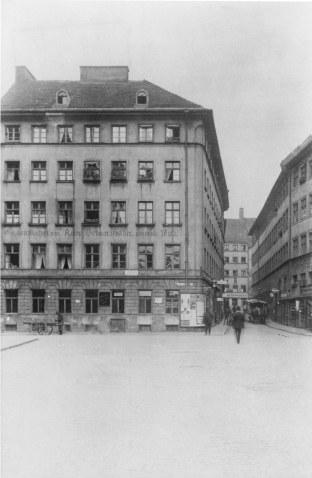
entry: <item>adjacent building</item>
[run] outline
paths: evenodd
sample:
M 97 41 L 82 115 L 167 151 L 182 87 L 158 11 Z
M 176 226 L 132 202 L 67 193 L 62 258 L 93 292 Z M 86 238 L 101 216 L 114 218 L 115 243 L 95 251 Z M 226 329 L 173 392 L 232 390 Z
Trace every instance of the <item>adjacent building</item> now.
M 247 307 L 247 301 L 251 294 L 251 256 L 250 252 L 251 244 L 251 239 L 248 233 L 256 218 L 244 218 L 244 208 L 239 208 L 239 219 L 225 219 L 224 259 L 225 263 L 224 268 L 224 278 L 228 284 L 223 295 L 224 299 L 224 303 L 225 311 L 228 307 L 239 306 L 243 308 Z
M 253 294 L 265 300 L 269 305 L 271 318 L 283 324 L 307 328 L 312 328 L 312 135 L 281 162 L 281 172 L 250 232 L 252 239 L 252 284 Z
M 115 330 L 194 330 L 201 327 L 205 304 L 217 307 L 217 298 L 223 291 L 215 282 L 223 278 L 224 211 L 228 209 L 228 193 L 212 111 L 173 94 L 147 81 L 130 81 L 128 67 L 81 67 L 80 81 L 39 81 L 22 65 L 16 68 L 16 82 L 2 99 L 2 312 L 7 328 L 23 329 L 23 321 L 32 318 L 55 319 L 55 310 L 61 310 L 69 329 L 106 331 Z

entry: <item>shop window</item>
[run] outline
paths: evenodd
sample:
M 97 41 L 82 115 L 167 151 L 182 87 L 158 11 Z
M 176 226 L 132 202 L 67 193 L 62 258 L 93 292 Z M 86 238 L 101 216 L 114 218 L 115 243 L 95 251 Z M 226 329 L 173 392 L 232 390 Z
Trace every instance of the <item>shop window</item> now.
M 111 203 L 111 224 L 126 224 L 126 203 L 124 202 L 115 202 L 115 201 Z
M 121 245 L 116 244 L 112 245 L 112 268 L 115 269 L 125 269 L 126 267 L 126 245 Z
M 152 291 L 148 291 L 144 290 L 145 291 L 139 291 L 139 313 L 151 313 L 152 311 Z
M 180 162 L 166 162 L 165 165 L 165 180 L 168 181 L 172 182 L 176 181 L 180 181 Z
M 166 290 L 166 313 L 174 314 L 178 314 L 179 312 L 179 291 Z
M 17 313 L 18 311 L 18 290 L 12 289 L 10 290 L 5 290 L 5 297 L 6 309 L 6 313 Z
M 10 224 L 18 224 L 20 216 L 19 215 L 19 202 L 6 202 L 5 205 L 5 223 L 9 225 Z
M 166 269 L 180 269 L 180 245 L 165 245 L 165 261 Z
M 19 142 L 20 140 L 20 127 L 19 125 L 15 125 L 13 126 L 6 126 L 5 131 L 5 138 L 6 142 Z
M 139 128 L 139 141 L 142 142 L 152 142 L 153 140 L 153 126 L 151 125 L 140 125 Z
M 97 201 L 92 201 L 94 202 L 89 201 L 85 201 L 84 206 L 85 204 L 84 213 L 84 223 L 90 225 L 98 225 L 99 223 L 99 202 Z
M 32 202 L 32 209 L 31 224 L 45 224 L 46 222 L 46 203 L 44 202 Z
M 115 143 L 126 143 L 126 126 L 112 126 L 112 142 Z
M 166 142 L 179 142 L 180 140 L 180 126 L 176 125 L 169 125 L 167 126 L 166 127 Z
M 32 312 L 35 313 L 44 313 L 45 305 L 45 290 L 38 289 L 34 289 L 33 291 L 32 289 Z
M 72 143 L 73 141 L 73 127 L 71 126 L 61 126 L 63 127 L 59 127 L 59 142 L 62 143 Z
M 100 139 L 100 127 L 98 126 L 86 126 L 85 129 L 85 137 L 86 143 L 99 143 Z
M 113 290 L 112 293 L 112 313 L 124 313 L 125 309 L 125 296 L 124 291 Z
M 100 180 L 100 165 L 99 161 L 85 161 L 84 164 L 83 176 L 83 180 L 87 182 L 99 182 Z
M 72 269 L 72 245 L 59 245 L 57 246 L 58 252 L 58 268 L 61 269 Z
M 6 164 L 6 180 L 9 181 L 16 182 L 20 181 L 20 162 L 18 161 L 8 161 L 4 164 Z
M 72 202 L 68 202 L 60 201 L 62 202 L 58 202 L 58 224 L 63 225 L 68 225 L 73 224 L 73 204 Z
M 59 295 L 59 312 L 62 313 L 71 313 L 71 292 L 73 291 L 64 289 L 58 291 Z
M 167 225 L 180 224 L 180 202 L 165 202 L 165 224 Z
M 118 182 L 118 181 L 122 181 L 123 182 L 127 180 L 127 166 L 126 161 L 112 161 L 111 166 L 112 164 L 111 175 L 111 181 Z
M 33 136 L 33 143 L 46 143 L 47 141 L 47 130 L 46 126 L 33 126 L 32 130 Z
M 33 161 L 32 164 L 32 181 L 43 182 L 47 180 L 47 175 L 46 162 L 44 161 Z
M 153 224 L 153 202 L 139 202 L 138 205 L 138 223 L 141 224 Z
M 5 269 L 18 269 L 19 267 L 19 244 L 6 244 L 4 245 L 5 251 Z
M 153 256 L 154 246 L 152 245 L 138 245 L 138 253 L 139 265 L 139 269 L 153 269 Z
M 32 268 L 35 269 L 45 269 L 46 267 L 46 245 L 32 245 Z
M 85 291 L 85 312 L 88 313 L 98 313 L 98 290 L 94 290 L 90 289 Z
M 154 163 L 152 162 L 139 161 L 139 173 L 138 180 L 141 181 L 152 181 L 154 178 Z
M 86 269 L 98 269 L 99 267 L 99 245 L 86 245 L 85 248 L 85 265 Z

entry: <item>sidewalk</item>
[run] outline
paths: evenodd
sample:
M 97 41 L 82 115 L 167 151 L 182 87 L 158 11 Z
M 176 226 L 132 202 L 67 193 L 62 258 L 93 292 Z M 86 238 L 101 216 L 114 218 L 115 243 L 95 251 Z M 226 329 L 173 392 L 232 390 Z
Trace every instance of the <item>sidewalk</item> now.
M 312 331 L 310 331 L 306 329 L 302 329 L 294 327 L 287 326 L 273 321 L 271 319 L 267 319 L 266 321 L 266 325 L 269 327 L 279 330 L 285 331 L 299 335 L 311 336 L 312 338 Z

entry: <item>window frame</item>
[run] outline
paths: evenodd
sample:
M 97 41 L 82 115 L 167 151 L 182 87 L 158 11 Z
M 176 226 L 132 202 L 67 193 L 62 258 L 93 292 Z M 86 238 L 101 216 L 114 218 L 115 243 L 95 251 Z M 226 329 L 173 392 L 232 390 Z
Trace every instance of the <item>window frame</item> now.
M 98 314 L 99 308 L 99 290 L 97 289 L 85 289 L 85 313 L 90 314 Z M 87 310 L 89 306 L 90 306 L 90 310 Z M 93 292 L 94 296 L 92 298 L 92 294 Z M 87 297 L 89 293 L 90 297 Z
M 31 248 L 31 269 L 36 270 L 47 269 L 47 244 L 43 243 L 37 243 L 39 244 L 33 243 L 35 244 L 30 244 Z M 39 256 L 39 260 L 41 261 L 40 266 L 41 267 L 36 267 L 37 260 L 37 256 Z M 34 250 L 37 248 L 39 250 Z
M 177 226 L 181 225 L 180 218 L 181 220 L 181 209 L 180 205 L 181 205 L 180 201 L 165 201 L 165 221 L 164 225 L 167 226 Z M 178 222 L 175 222 L 174 217 L 174 211 L 178 211 Z M 172 222 L 167 222 L 167 219 L 171 220 L 170 219 L 170 211 L 171 212 L 171 217 Z M 167 208 L 167 205 L 170 205 L 171 203 L 172 207 L 171 209 Z M 176 204 L 178 205 L 178 209 L 174 208 L 174 204 Z
M 83 174 L 83 181 L 86 182 L 100 182 L 101 180 L 101 175 L 100 160 L 86 160 L 84 161 Z
M 58 309 L 60 313 L 69 314 L 73 313 L 72 312 L 72 289 L 59 289 L 58 292 Z M 61 295 L 62 293 L 63 297 Z
M 92 270 L 96 269 L 100 269 L 100 244 L 96 243 L 94 243 L 86 244 L 88 243 L 84 244 L 84 268 Z M 88 263 L 90 263 L 90 267 L 86 267 Z M 96 264 L 97 262 L 97 267 L 93 267 L 95 263 Z M 88 252 L 87 248 L 90 248 L 90 252 Z M 87 260 L 88 256 L 90 256 L 90 260 Z M 97 248 L 97 251 L 94 249 Z
M 148 95 L 146 91 L 145 90 L 141 90 L 137 92 L 136 97 L 136 104 L 141 106 L 144 105 L 148 105 Z M 146 100 L 144 101 L 139 101 L 139 98 L 143 98 Z
M 72 270 L 73 268 L 73 244 L 63 243 L 61 244 L 57 244 L 57 269 L 60 270 Z M 61 262 L 60 256 L 65 256 L 65 259 L 63 267 L 59 267 Z M 69 267 L 65 267 L 66 262 L 67 260 L 67 266 Z
M 155 178 L 154 177 L 154 161 L 149 161 L 145 160 L 147 161 L 138 161 L 138 181 L 141 182 L 154 182 Z M 144 173 L 142 176 L 141 171 L 145 171 L 146 172 L 145 176 Z M 153 167 L 148 167 L 149 164 L 153 165 L 151 166 Z M 140 165 L 146 165 L 145 167 Z M 151 175 L 150 173 L 151 170 Z
M 138 314 L 151 314 L 153 313 L 152 308 L 152 299 L 153 295 L 151 290 L 140 289 L 139 291 L 138 289 Z
M 74 126 L 72 125 L 59 125 L 58 128 L 58 143 L 63 144 L 72 144 L 74 141 Z M 61 139 L 62 137 L 61 129 L 62 131 L 64 129 L 63 135 L 65 140 L 64 141 Z M 67 140 L 70 139 L 69 141 Z
M 127 224 L 127 214 L 126 201 L 111 201 L 111 212 L 110 225 L 113 226 L 126 226 Z M 120 212 L 123 212 L 124 210 L 124 222 L 121 221 L 115 222 L 114 221 L 114 212 L 116 212 L 116 217 L 115 219 L 118 219 L 118 215 L 120 220 L 121 219 L 123 215 L 120 216 Z M 114 210 L 113 207 L 114 204 L 118 204 L 119 206 L 122 204 L 124 205 L 124 209 L 120 209 L 120 207 Z
M 4 182 L 12 182 L 16 183 L 21 182 L 21 162 L 19 161 L 11 160 L 7 160 L 9 161 L 5 161 L 5 178 Z M 15 177 L 17 170 L 17 173 L 18 179 L 13 179 L 9 179 L 9 171 L 12 171 L 13 173 L 13 178 Z M 9 167 L 7 166 L 10 164 L 18 164 L 18 167 L 13 167 L 15 166 Z
M 41 314 L 45 312 L 45 289 L 32 289 L 32 313 L 36 313 Z M 35 296 L 35 292 L 36 294 L 38 296 Z M 35 309 L 39 309 L 40 310 L 35 310 Z M 34 305 L 37 304 L 36 306 Z
M 47 224 L 47 217 L 46 202 L 44 201 L 31 201 L 31 221 L 30 225 L 42 226 Z M 38 211 L 39 212 L 38 216 L 38 222 L 34 222 L 34 211 Z M 40 213 L 40 211 L 44 211 L 44 218 L 44 222 L 40 222 L 40 217 L 43 216 L 43 214 Z M 35 210 L 35 204 L 38 204 L 38 206 Z M 44 205 L 44 209 L 43 210 L 42 205 Z
M 112 270 L 125 270 L 127 267 L 127 244 L 123 244 L 119 243 L 117 244 L 113 243 L 115 244 L 111 244 L 111 266 Z M 117 250 L 113 249 L 117 248 Z M 123 248 L 122 250 L 120 249 Z M 115 266 L 116 263 L 116 268 Z
M 113 182 L 127 182 L 128 168 L 128 166 L 127 161 L 123 160 L 115 160 L 111 161 L 111 170 L 110 181 Z
M 73 219 L 74 215 L 73 210 L 73 201 L 57 201 L 57 225 L 62 226 L 67 226 L 72 225 L 74 224 Z M 67 222 L 65 222 L 63 217 L 63 222 L 59 220 L 62 218 L 61 212 L 67 213 L 64 215 L 66 216 L 67 214 Z M 61 205 L 65 204 L 67 207 L 62 208 Z M 70 203 L 71 207 L 69 208 L 68 206 Z M 68 213 L 71 212 L 70 214 Z
M 124 314 L 125 312 L 125 290 L 119 289 L 115 289 L 117 290 L 112 290 L 111 298 L 112 300 L 112 314 Z M 115 294 L 122 294 L 122 296 L 115 296 Z
M 154 268 L 154 244 L 138 244 L 138 269 L 141 270 L 153 270 Z M 143 261 L 142 266 L 140 260 L 140 255 L 144 262 Z M 152 250 L 150 253 L 147 248 L 151 248 Z M 140 248 L 144 248 L 146 250 L 141 250 L 140 252 Z
M 182 251 L 181 244 L 165 244 L 165 270 L 170 270 L 181 269 Z M 169 263 L 168 260 L 169 256 L 172 265 L 168 268 Z M 177 262 L 178 267 L 175 267 L 174 261 L 175 263 L 177 258 L 178 258 L 178 264 Z M 172 252 L 168 251 L 169 246 L 173 248 Z M 179 248 L 178 252 L 174 250 L 175 246 Z
M 63 183 L 64 182 L 73 182 L 74 178 L 74 170 L 73 161 L 70 161 L 65 160 L 61 161 L 58 161 L 58 181 Z M 65 164 L 66 166 L 69 164 L 71 164 L 71 168 L 67 167 L 61 167 L 61 164 Z M 61 174 L 62 171 L 64 171 L 65 179 L 62 179 Z M 68 178 L 68 176 L 70 176 L 69 172 L 71 172 L 71 179 Z
M 21 133 L 21 126 L 19 125 L 5 125 L 5 142 L 8 143 L 20 143 Z M 11 127 L 12 128 L 12 132 L 11 133 L 8 131 Z M 12 139 L 8 139 L 10 138 L 10 134 L 12 134 Z M 18 131 L 14 131 L 17 130 L 18 128 Z
M 32 143 L 35 144 L 46 144 L 47 142 L 47 125 L 33 125 L 32 128 Z M 35 130 L 39 130 L 38 133 L 38 141 L 35 140 L 36 134 L 35 135 Z M 42 133 L 44 129 L 45 134 L 43 138 L 42 136 Z
M 20 244 L 18 243 L 5 243 L 4 246 L 4 258 L 5 262 L 4 265 L 4 269 L 8 270 L 15 269 L 19 269 L 20 267 Z M 11 256 L 17 256 L 17 261 L 11 261 Z M 14 262 L 17 262 L 18 265 L 15 265 Z M 15 246 L 17 249 L 17 251 L 14 250 Z M 11 250 L 7 249 L 11 247 Z M 9 261 L 6 259 L 10 259 Z
M 138 124 L 139 131 L 138 129 L 139 137 L 139 142 L 142 143 L 153 143 L 154 137 L 154 125 L 152 124 L 140 124 L 139 126 Z M 151 129 L 151 139 L 148 139 L 148 130 Z M 143 135 L 143 131 L 145 132 Z
M 5 225 L 19 225 L 20 223 L 20 205 L 19 201 L 5 201 Z M 9 220 L 9 217 L 11 217 L 12 221 Z M 9 209 L 8 205 L 12 205 Z
M 3 292 L 5 292 L 5 309 L 7 314 L 9 313 L 11 314 L 18 313 L 18 289 L 7 289 Z M 8 295 L 11 294 L 11 296 Z
M 177 124 L 166 124 L 165 127 L 165 142 L 168 143 L 180 143 L 181 135 L 180 136 L 181 129 L 181 125 Z M 172 137 L 167 134 L 168 132 L 168 130 L 170 130 L 174 131 L 176 129 L 178 130 L 178 134 L 177 138 L 173 133 Z
M 91 227 L 94 226 L 99 226 L 100 224 L 100 201 L 84 201 L 84 220 L 83 224 Z M 88 214 L 94 213 L 97 212 L 97 218 L 93 219 L 92 218 L 88 218 Z M 92 207 L 88 208 L 88 205 L 96 205 L 99 207 Z
M 150 226 L 154 225 L 154 210 L 153 205 L 154 207 L 153 201 L 138 201 L 138 225 L 143 226 Z M 147 205 L 151 205 L 151 208 L 148 208 Z M 145 208 L 140 207 L 144 204 Z M 151 211 L 151 215 L 149 214 Z
M 90 144 L 94 143 L 96 144 L 101 142 L 100 133 L 101 135 L 100 124 L 91 125 L 87 124 L 85 126 L 85 142 L 86 144 Z M 90 129 L 89 134 L 89 141 L 88 138 L 88 129 Z M 95 129 L 98 129 L 97 135 Z
M 297 201 L 292 204 L 293 223 L 294 224 L 296 224 L 299 220 L 299 202 Z M 296 207 L 296 211 L 295 209 Z
M 43 182 L 47 182 L 47 161 L 38 160 L 31 162 L 31 182 L 37 182 L 35 183 Z M 35 179 L 35 177 L 34 175 L 37 170 L 39 179 Z M 44 167 L 36 167 L 34 166 L 38 164 L 46 166 Z
M 165 293 L 165 306 L 166 314 L 177 315 L 179 315 L 179 302 L 180 304 L 179 295 L 179 290 L 166 290 Z M 173 292 L 177 294 L 173 297 L 168 296 L 168 295 L 171 291 L 171 293 Z M 178 306 L 174 307 L 174 302 L 176 298 L 177 300 L 177 305 Z M 170 308 L 172 310 L 167 310 Z M 170 306 L 167 305 L 170 304 Z M 176 311 L 173 310 L 176 309 Z
M 172 183 L 177 182 L 181 182 L 181 161 L 165 161 L 165 177 L 164 182 Z M 172 174 L 173 178 L 175 174 L 174 171 L 178 171 L 178 179 L 171 179 L 170 178 L 172 172 Z M 174 164 L 178 164 L 179 167 L 178 168 L 174 167 Z M 172 167 L 170 168 L 166 165 L 171 164 L 172 164 Z M 168 171 L 172 171 L 169 174 L 168 175 Z
M 119 125 L 113 124 L 111 127 L 111 142 L 115 144 L 123 144 L 127 143 L 127 125 Z M 121 128 L 124 128 L 125 129 L 124 134 L 121 130 Z M 114 129 L 116 129 L 119 131 L 114 131 Z M 124 142 L 123 140 L 124 137 Z

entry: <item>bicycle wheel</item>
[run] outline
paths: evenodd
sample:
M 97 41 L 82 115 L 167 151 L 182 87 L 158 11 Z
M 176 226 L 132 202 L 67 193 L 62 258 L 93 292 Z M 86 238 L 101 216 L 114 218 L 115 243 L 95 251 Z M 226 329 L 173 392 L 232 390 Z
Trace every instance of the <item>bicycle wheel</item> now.
M 38 332 L 41 336 L 42 335 L 46 333 L 46 324 L 44 322 L 40 322 L 38 325 Z

